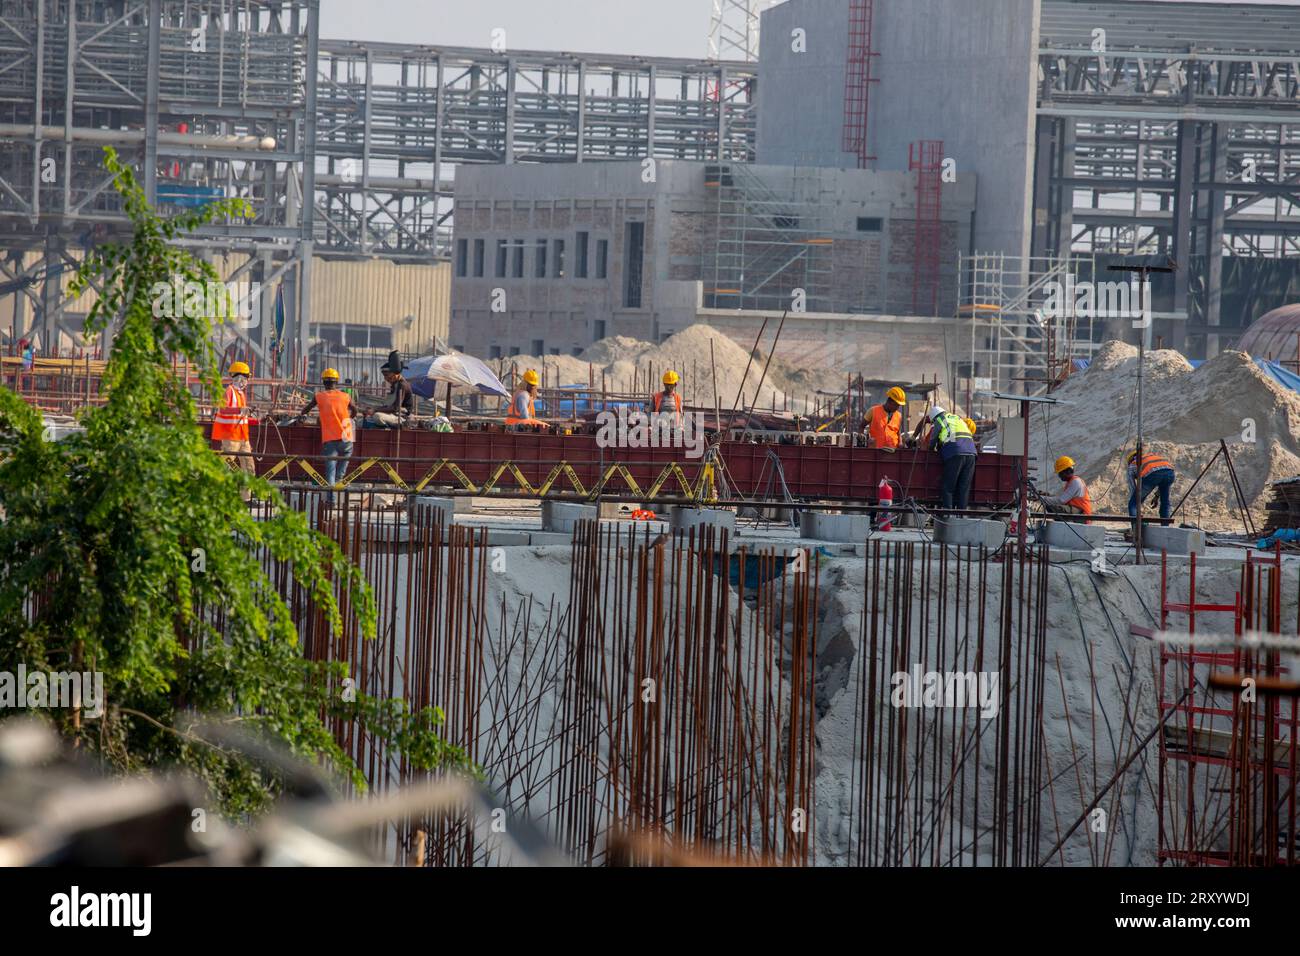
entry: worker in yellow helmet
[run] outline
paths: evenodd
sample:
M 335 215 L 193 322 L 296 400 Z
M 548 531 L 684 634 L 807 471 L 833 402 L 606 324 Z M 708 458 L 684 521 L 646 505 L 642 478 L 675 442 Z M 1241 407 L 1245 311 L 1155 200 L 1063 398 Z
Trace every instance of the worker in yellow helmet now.
M 299 415 L 306 416 L 313 408 L 318 409 L 324 460 L 324 477 L 328 490 L 324 497 L 325 505 L 332 505 L 334 500 L 333 490 L 346 473 L 347 465 L 352 454 L 355 435 L 353 419 L 357 417 L 358 411 L 349 394 L 338 387 L 340 374 L 330 367 L 321 374 L 323 389 L 315 394 Z
M 677 389 L 681 377 L 673 370 L 667 370 L 662 377 L 663 388 L 651 397 L 651 409 L 656 415 L 666 413 L 672 416 L 670 424 L 675 429 L 681 429 L 683 422 L 683 405 L 681 396 Z
M 901 443 L 902 409 L 906 402 L 906 394 L 901 387 L 893 387 L 887 392 L 884 404 L 873 406 L 869 411 L 863 426 L 868 435 L 868 446 L 892 453 L 898 450 Z
M 1093 513 L 1093 506 L 1086 483 L 1075 472 L 1076 462 L 1068 456 L 1062 456 L 1056 460 L 1054 470 L 1064 485 L 1060 494 L 1052 496 L 1041 496 L 1040 500 L 1049 512 L 1060 514 L 1077 514 L 1090 517 Z
M 511 402 L 506 419 L 506 425 L 524 428 L 542 426 L 546 423 L 537 419 L 535 401 L 540 380 L 537 372 L 529 368 L 522 377 L 523 388 L 517 391 Z
M 212 439 L 220 442 L 221 450 L 228 463 L 251 476 L 256 474 L 249 434 L 249 424 L 256 420 L 251 417 L 253 411 L 248 407 L 247 388 L 251 373 L 249 366 L 241 361 L 235 361 L 228 369 L 231 379 L 224 391 L 222 406 L 217 409 L 214 417 L 211 434 Z M 245 489 L 240 492 L 243 500 L 248 501 L 252 493 Z

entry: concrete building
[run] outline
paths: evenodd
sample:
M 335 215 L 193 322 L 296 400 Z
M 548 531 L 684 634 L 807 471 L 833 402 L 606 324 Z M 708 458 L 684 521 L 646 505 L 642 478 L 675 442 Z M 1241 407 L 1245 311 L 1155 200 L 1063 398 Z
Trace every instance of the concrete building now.
M 941 188 L 943 217 L 937 225 L 938 270 L 924 280 L 933 286 L 928 318 L 891 325 L 915 311 L 918 176 L 908 173 L 656 160 L 655 164 L 619 162 L 556 166 L 464 166 L 457 175 L 450 344 L 485 357 L 576 353 L 605 336 L 622 335 L 658 341 L 696 322 L 707 321 L 741 341 L 753 338 L 765 316 L 791 309 L 782 351 L 811 360 L 817 349 L 853 367 L 859 361 L 856 338 L 872 338 L 864 354 L 901 356 L 907 335 L 931 342 L 955 307 L 957 252 L 968 247 L 976 184 L 973 175 Z
M 758 107 L 757 162 L 770 164 L 908 171 L 910 147 L 921 140 L 940 141 L 958 181 L 973 173 L 979 184 L 973 246 L 982 252 L 1029 256 L 1039 0 L 910 0 L 859 5 L 873 7 L 869 34 L 855 37 L 850 0 L 789 0 L 762 13 Z M 865 45 L 870 59 L 869 84 L 859 83 L 853 67 Z

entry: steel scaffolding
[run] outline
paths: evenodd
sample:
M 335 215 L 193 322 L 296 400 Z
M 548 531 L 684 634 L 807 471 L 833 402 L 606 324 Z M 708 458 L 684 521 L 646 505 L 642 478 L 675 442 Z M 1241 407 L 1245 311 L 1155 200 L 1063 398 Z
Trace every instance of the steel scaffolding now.
M 833 240 L 828 236 L 829 211 L 824 205 L 780 193 L 743 164 L 722 164 L 705 168 L 706 186 L 716 191 L 716 243 L 705 243 L 706 259 L 711 253 L 713 261 L 702 265 L 701 274 L 712 279 L 704 291 L 705 308 L 781 310 L 792 307 L 797 290 L 804 290 L 804 312 L 848 311 L 834 296 Z
M 848 51 L 845 76 L 842 149 L 856 155 L 858 168 L 864 168 L 876 158 L 870 154 L 868 146 L 868 131 L 870 88 L 872 81 L 872 57 L 876 55 L 872 48 L 872 29 L 874 13 L 874 0 L 849 0 Z

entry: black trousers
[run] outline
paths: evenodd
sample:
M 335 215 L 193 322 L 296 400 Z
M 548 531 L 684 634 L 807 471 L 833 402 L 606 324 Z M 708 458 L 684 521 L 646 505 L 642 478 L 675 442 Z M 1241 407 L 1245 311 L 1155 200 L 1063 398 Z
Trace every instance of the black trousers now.
M 947 459 L 943 465 L 943 480 L 941 502 L 944 509 L 964 510 L 968 508 L 970 495 L 974 477 L 976 459 L 976 455 L 960 454 Z

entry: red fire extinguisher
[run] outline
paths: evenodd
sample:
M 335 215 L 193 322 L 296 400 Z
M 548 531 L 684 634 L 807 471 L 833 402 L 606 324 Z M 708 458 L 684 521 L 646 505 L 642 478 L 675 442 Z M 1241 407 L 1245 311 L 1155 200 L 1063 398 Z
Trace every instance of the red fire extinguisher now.
M 886 532 L 892 530 L 892 520 L 889 510 L 893 503 L 893 494 L 892 487 L 888 479 L 884 477 L 878 485 L 878 504 L 882 510 L 879 516 L 879 530 Z

